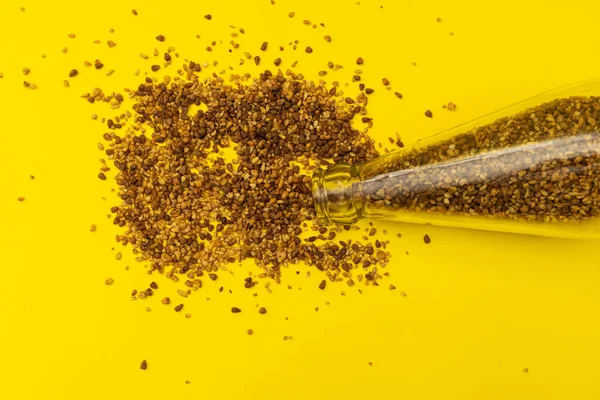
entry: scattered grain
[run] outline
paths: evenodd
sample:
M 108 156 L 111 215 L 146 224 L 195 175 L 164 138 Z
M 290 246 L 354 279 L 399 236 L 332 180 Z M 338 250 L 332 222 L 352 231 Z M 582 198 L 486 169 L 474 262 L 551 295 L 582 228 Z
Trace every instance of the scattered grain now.
M 368 271 L 385 266 L 390 255 L 382 250 L 381 255 L 367 254 L 368 247 L 359 241 L 343 251 L 334 240 L 336 231 L 315 225 L 320 237 L 302 238 L 302 223 L 315 220 L 309 174 L 294 164 L 310 161 L 319 164 L 325 161 L 355 163 L 371 159 L 379 155 L 367 135 L 351 127 L 352 116 L 364 111 L 364 100 L 343 97 L 343 103 L 338 103 L 336 95 L 343 96 L 342 90 L 331 91 L 323 85 L 305 81 L 300 74 L 264 71 L 252 84 L 227 85 L 221 77 L 201 82 L 195 74 L 198 64 L 186 63 L 186 79 L 176 83 L 154 82 L 149 76 L 135 91 L 135 123 L 126 126 L 124 120 L 108 119 L 109 130 L 107 154 L 117 169 L 116 178 L 122 203 L 114 209 L 113 223 L 128 230 L 119 237 L 140 254 L 139 258 L 150 263 L 148 272 L 164 273 L 172 280 L 187 275 L 185 282 L 190 291 L 201 286 L 198 276 L 215 274 L 227 264 L 252 257 L 264 271 L 259 277 L 273 279 L 279 283 L 282 268 L 302 261 L 319 269 L 327 279 L 334 281 L 342 264 L 348 264 L 355 256 Z M 236 157 L 231 164 L 219 153 L 233 144 Z M 208 107 L 188 117 L 189 107 L 201 104 Z M 140 132 L 140 125 L 150 126 L 149 133 Z M 369 282 L 373 284 L 381 275 L 371 274 Z M 251 279 L 243 285 L 251 287 L 257 284 Z M 207 161 L 214 154 L 214 166 Z M 99 179 L 107 179 L 102 171 Z M 354 284 L 348 275 L 348 285 Z

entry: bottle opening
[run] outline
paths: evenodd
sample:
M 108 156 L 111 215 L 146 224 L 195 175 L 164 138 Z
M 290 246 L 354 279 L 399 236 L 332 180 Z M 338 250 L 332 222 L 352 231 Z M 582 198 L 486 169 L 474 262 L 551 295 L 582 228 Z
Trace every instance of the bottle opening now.
M 315 210 L 317 219 L 321 224 L 328 225 L 332 223 L 329 217 L 328 209 L 326 206 L 327 198 L 327 194 L 324 185 L 324 178 L 325 170 L 319 168 L 314 171 L 312 178 L 312 191 Z
M 352 224 L 362 218 L 362 208 L 358 206 L 362 203 L 361 194 L 354 189 L 353 183 L 357 178 L 353 172 L 352 166 L 347 164 L 336 164 L 324 170 L 320 168 L 313 173 L 312 184 L 312 189 L 316 215 L 320 222 L 325 225 L 333 223 L 340 224 Z

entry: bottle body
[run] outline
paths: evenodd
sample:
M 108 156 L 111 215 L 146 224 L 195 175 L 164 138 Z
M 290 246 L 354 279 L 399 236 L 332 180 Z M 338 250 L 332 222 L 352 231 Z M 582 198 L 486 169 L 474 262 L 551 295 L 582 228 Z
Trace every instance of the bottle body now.
M 316 170 L 313 177 L 313 191 L 317 216 L 324 223 L 350 224 L 367 217 L 407 222 L 559 237 L 584 238 L 600 238 L 600 96 L 600 81 L 591 81 L 546 92 L 403 149 L 357 165 L 335 165 L 325 170 Z

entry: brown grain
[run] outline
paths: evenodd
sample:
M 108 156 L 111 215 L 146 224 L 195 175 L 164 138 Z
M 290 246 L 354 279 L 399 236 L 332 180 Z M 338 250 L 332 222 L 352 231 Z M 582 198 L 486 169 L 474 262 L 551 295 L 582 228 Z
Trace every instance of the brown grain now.
M 365 98 L 344 97 L 343 103 L 337 102 L 342 90 L 332 92 L 322 83 L 306 82 L 300 74 L 264 71 L 253 81 L 244 84 L 243 77 L 233 75 L 234 85 L 228 85 L 221 77 L 200 81 L 196 74 L 200 66 L 190 62 L 185 65 L 186 73 L 180 81 L 154 82 L 149 76 L 133 91 L 135 119 L 127 125 L 123 119 L 109 119 L 106 155 L 114 165 L 121 204 L 111 210 L 114 224 L 124 229 L 118 240 L 132 247 L 149 266 L 148 273 L 164 273 L 168 279 L 177 280 L 181 277 L 189 291 L 202 288 L 201 276 L 216 277 L 224 265 L 252 258 L 263 271 L 258 277 L 280 281 L 282 268 L 301 262 L 306 263 L 332 281 L 340 279 L 352 280 L 356 271 L 341 269 L 356 256 L 367 272 L 386 265 L 390 256 L 386 251 L 379 254 L 370 251 L 366 242 L 352 241 L 352 248 L 338 244 L 335 230 L 319 226 L 314 220 L 310 179 L 309 162 L 318 165 L 333 162 L 355 163 L 374 158 L 379 154 L 366 134 L 352 127 L 352 118 L 365 110 Z M 308 238 L 302 236 L 304 223 L 314 225 L 317 234 Z M 234 156 L 231 160 L 222 155 L 222 149 L 232 148 Z M 250 278 L 243 285 L 250 289 L 258 283 Z M 190 108 L 196 105 L 207 106 L 189 115 Z M 371 284 L 383 275 L 371 274 Z

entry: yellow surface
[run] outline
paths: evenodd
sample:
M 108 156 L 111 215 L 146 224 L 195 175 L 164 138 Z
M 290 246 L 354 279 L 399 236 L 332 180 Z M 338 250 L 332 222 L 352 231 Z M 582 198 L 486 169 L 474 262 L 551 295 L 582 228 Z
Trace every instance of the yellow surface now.
M 213 72 L 232 64 L 237 71 L 257 73 L 257 67 L 236 65 L 242 51 L 257 53 L 262 40 L 271 42 L 265 65 L 282 56 L 284 68 L 299 59 L 298 70 L 313 79 L 329 60 L 344 65 L 344 69 L 325 78 L 349 82 L 357 55 L 365 59 L 363 79 L 377 90 L 368 107 L 375 122 L 374 137 L 383 140 L 399 131 L 407 144 L 546 89 L 599 75 L 597 18 L 600 8 L 597 1 L 506 1 L 494 3 L 475 1 L 310 1 L 270 0 L 229 2 L 67 1 L 1 0 L 0 5 L 0 115 L 1 119 L 0 166 L 2 185 L 0 192 L 0 399 L 408 399 L 599 399 L 597 379 L 600 339 L 598 318 L 599 244 L 417 226 L 377 223 L 378 229 L 388 229 L 393 256 L 389 279 L 378 288 L 349 288 L 339 283 L 318 291 L 319 273 L 307 279 L 304 267 L 286 269 L 283 282 L 269 294 L 261 287 L 248 291 L 240 283 L 250 267 L 233 266 L 234 276 L 222 276 L 186 300 L 182 314 L 159 303 L 164 295 L 176 300 L 179 286 L 161 277 L 149 277 L 128 249 L 121 249 L 113 240 L 117 230 L 106 217 L 109 208 L 117 202 L 110 181 L 96 179 L 101 154 L 95 147 L 105 129 L 90 114 L 114 115 L 106 105 L 91 105 L 78 96 L 98 85 L 107 91 L 136 86 L 143 76 L 133 76 L 136 68 L 148 71 L 152 60 L 144 61 L 138 55 L 174 45 L 183 58 L 220 63 Z M 131 289 L 144 289 L 153 279 L 160 285 L 150 300 L 130 301 Z M 227 53 L 231 25 L 245 28 L 238 54 Z M 288 42 L 297 39 L 315 50 L 311 55 L 289 49 Z M 385 76 L 405 98 L 400 101 L 380 85 Z M 106 66 L 102 71 L 84 67 L 82 61 L 100 58 Z M 68 89 L 61 84 L 73 67 L 81 72 Z M 440 107 L 450 100 L 459 106 L 454 114 Z M 301 23 L 304 18 L 327 26 L 314 29 Z M 211 54 L 204 50 L 211 40 L 222 41 Z M 34 91 L 22 87 L 25 78 L 40 87 Z M 268 315 L 258 315 L 256 305 L 268 307 Z M 430 246 L 422 243 L 425 232 L 433 238 Z M 168 37 L 164 44 L 153 39 L 158 33 Z M 143 358 L 149 363 L 146 372 L 138 369 Z M 433 110 L 434 119 L 424 118 L 425 109 Z M 110 50 L 105 42 L 110 39 L 118 44 Z M 103 285 L 107 277 L 115 278 L 112 286 Z M 326 34 L 333 36 L 330 45 L 321 38 Z M 123 260 L 115 260 L 116 251 L 123 251 Z M 98 232 L 89 232 L 90 224 L 98 225 Z M 233 316 L 232 305 L 244 310 Z M 22 67 L 32 70 L 24 79 Z M 106 78 L 108 68 L 117 72 Z M 388 291 L 389 282 L 399 289 Z M 210 12 L 212 21 L 201 18 Z

